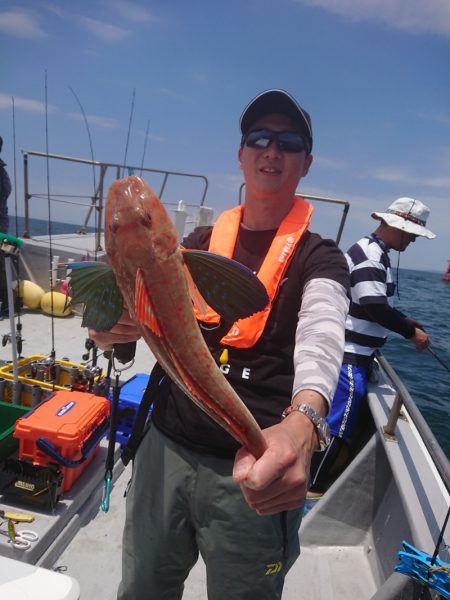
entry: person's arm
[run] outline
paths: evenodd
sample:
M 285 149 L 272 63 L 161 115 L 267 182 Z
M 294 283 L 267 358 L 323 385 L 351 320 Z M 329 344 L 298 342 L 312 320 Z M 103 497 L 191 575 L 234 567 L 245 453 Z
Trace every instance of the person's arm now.
M 429 338 L 419 323 L 413 319 L 407 317 L 399 311 L 387 304 L 365 304 L 364 309 L 368 316 L 374 321 L 386 328 L 401 335 L 415 345 L 417 351 L 422 351 L 426 349 L 429 344 Z
M 415 327 L 407 321 L 404 315 L 399 311 L 392 307 L 387 303 L 380 303 L 376 304 L 364 304 L 362 307 L 371 320 L 381 325 L 389 330 L 397 333 L 408 339 L 409 338 L 414 335 Z
M 325 278 L 318 278 L 310 280 L 305 286 L 296 334 L 296 341 L 294 353 L 294 364 L 295 374 L 293 388 L 293 402 L 296 401 L 296 395 L 302 390 L 309 389 L 318 392 L 327 402 L 327 412 L 337 384 L 343 355 L 345 339 L 345 320 L 348 312 L 349 302 L 345 288 L 338 282 Z
M 320 416 L 325 416 L 336 386 L 343 354 L 345 331 L 345 319 L 349 303 L 345 288 L 337 282 L 325 278 L 311 281 L 305 286 L 296 334 L 296 346 L 294 354 L 295 375 L 292 404 L 308 403 Z M 278 424 L 263 430 L 269 448 L 258 461 L 245 449 L 240 449 L 236 456 L 233 474 L 234 480 L 240 484 L 244 496 L 249 506 L 262 515 L 272 514 L 286 510 L 297 508 L 302 504 L 306 495 L 311 456 L 318 447 L 317 429 L 306 415 L 295 411 Z

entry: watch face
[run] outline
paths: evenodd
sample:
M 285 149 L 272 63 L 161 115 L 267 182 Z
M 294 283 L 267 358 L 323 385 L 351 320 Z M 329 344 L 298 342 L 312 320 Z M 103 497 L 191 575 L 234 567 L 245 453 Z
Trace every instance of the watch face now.
M 323 451 L 330 444 L 331 438 L 328 422 L 313 410 L 311 406 L 304 404 L 298 404 L 300 405 L 290 406 L 283 412 L 282 416 L 283 418 L 295 410 L 306 415 L 312 422 L 316 428 L 318 435 L 320 448 L 318 450 Z
M 331 440 L 330 432 L 329 427 L 327 422 L 325 420 L 325 423 L 322 423 L 319 428 L 319 433 L 321 440 L 321 446 L 324 445 L 325 447 L 329 445 Z

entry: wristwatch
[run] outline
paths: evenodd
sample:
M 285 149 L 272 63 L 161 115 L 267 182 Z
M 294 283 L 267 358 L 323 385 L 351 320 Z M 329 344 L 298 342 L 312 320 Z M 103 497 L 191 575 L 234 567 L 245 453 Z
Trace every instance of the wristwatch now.
M 323 451 L 329 446 L 331 439 L 329 426 L 326 420 L 322 417 L 307 404 L 302 403 L 297 405 L 290 405 L 282 414 L 282 420 L 291 413 L 295 411 L 305 414 L 311 421 L 314 425 L 317 431 L 319 443 L 319 447 L 318 451 Z

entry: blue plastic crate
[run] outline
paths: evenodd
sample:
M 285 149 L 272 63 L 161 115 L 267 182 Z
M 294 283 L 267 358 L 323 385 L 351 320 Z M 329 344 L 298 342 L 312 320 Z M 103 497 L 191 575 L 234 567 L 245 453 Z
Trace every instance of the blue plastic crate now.
M 149 374 L 142 373 L 138 373 L 131 378 L 122 385 L 119 396 L 118 419 L 116 435 L 116 442 L 123 446 L 127 444 L 132 431 L 139 405 L 149 380 Z M 112 392 L 109 397 L 112 402 Z

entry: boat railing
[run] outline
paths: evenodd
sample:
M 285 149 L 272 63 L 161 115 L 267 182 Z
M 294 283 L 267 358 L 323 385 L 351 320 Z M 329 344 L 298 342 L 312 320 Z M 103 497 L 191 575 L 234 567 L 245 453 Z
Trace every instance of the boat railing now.
M 339 245 L 344 228 L 350 205 L 348 201 L 322 196 L 313 195 L 305 193 L 298 193 L 297 191 L 296 195 L 305 199 L 313 202 L 326 203 L 337 205 L 341 205 L 343 207 L 343 211 L 340 220 L 337 233 L 335 239 L 336 244 Z M 242 183 L 239 189 L 239 204 L 241 204 L 243 200 L 243 191 L 245 187 L 245 183 Z
M 395 391 L 395 396 L 393 404 L 389 414 L 387 423 L 383 428 L 386 437 L 390 439 L 395 439 L 395 433 L 398 420 L 401 414 L 402 407 L 405 406 L 427 449 L 442 479 L 448 490 L 450 490 L 450 463 L 448 459 L 410 394 L 393 368 L 381 352 L 377 351 L 376 354 L 377 360 L 383 372 L 389 380 Z
M 28 150 L 22 150 L 23 158 L 24 182 L 24 228 L 23 237 L 30 237 L 30 214 L 31 202 L 33 198 L 47 198 L 51 201 L 74 204 L 86 208 L 86 215 L 77 233 L 85 233 L 93 212 L 95 211 L 94 227 L 97 239 L 97 247 L 100 247 L 102 216 L 103 216 L 105 191 L 107 189 L 106 180 L 107 176 L 111 179 L 118 179 L 127 175 L 144 173 L 158 176 L 161 181 L 157 195 L 167 207 L 173 206 L 176 218 L 189 224 L 189 215 L 187 209 L 194 209 L 198 211 L 200 224 L 209 224 L 212 220 L 212 209 L 208 209 L 204 204 L 208 188 L 208 180 L 204 175 L 159 169 L 108 162 L 104 162 L 62 155 Z M 94 195 L 74 196 L 50 193 L 46 194 L 33 192 L 30 188 L 30 168 L 29 163 L 31 157 L 44 158 L 48 160 L 63 161 L 81 165 L 91 166 L 94 171 Z M 196 192 L 196 200 L 193 204 L 187 201 L 166 202 L 164 195 L 169 181 L 174 179 L 187 178 L 198 181 L 200 185 L 200 193 Z M 88 200 L 89 204 L 82 203 L 81 199 Z M 98 179 L 95 175 L 98 170 Z M 81 202 L 76 203 L 75 198 Z

